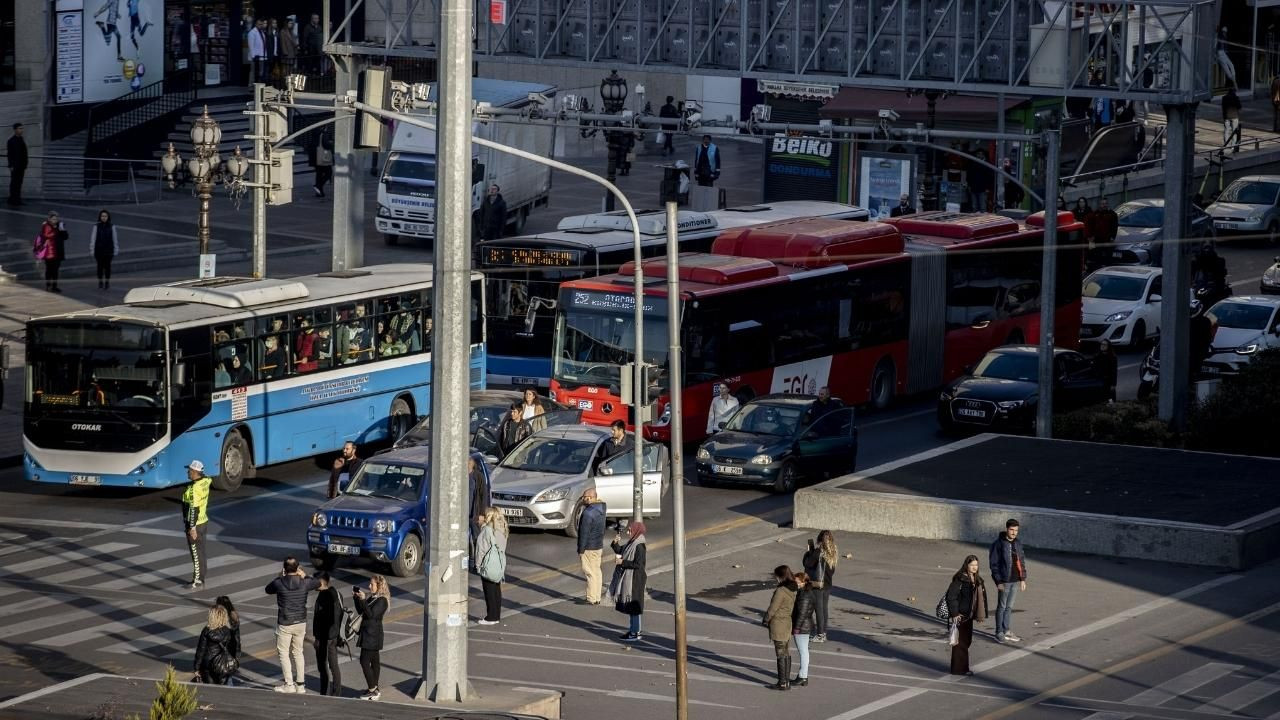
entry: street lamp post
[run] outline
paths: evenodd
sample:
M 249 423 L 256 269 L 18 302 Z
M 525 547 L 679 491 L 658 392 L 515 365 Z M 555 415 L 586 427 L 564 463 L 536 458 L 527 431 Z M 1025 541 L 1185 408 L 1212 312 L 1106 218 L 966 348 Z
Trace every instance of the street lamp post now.
M 603 108 L 606 113 L 615 114 L 622 112 L 628 92 L 628 87 L 625 79 L 618 75 L 614 69 L 609 75 L 601 81 L 600 92 Z M 608 152 L 606 177 L 611 184 L 616 180 L 617 169 L 623 158 L 624 133 L 613 130 L 606 130 L 605 135 Z M 605 211 L 615 211 L 614 197 L 612 193 L 605 192 Z
M 208 255 L 210 232 L 210 203 L 214 183 L 221 181 L 228 185 L 234 185 L 242 182 L 249 165 L 248 159 L 243 156 L 238 146 L 224 165 L 218 149 L 221 138 L 221 129 L 217 121 L 210 116 L 206 105 L 201 116 L 194 122 L 190 133 L 195 155 L 187 161 L 186 168 L 194 184 L 199 203 L 197 223 L 197 237 L 200 255 Z M 176 186 L 176 173 L 182 165 L 182 160 L 171 142 L 167 152 L 162 158 L 161 164 L 171 188 Z

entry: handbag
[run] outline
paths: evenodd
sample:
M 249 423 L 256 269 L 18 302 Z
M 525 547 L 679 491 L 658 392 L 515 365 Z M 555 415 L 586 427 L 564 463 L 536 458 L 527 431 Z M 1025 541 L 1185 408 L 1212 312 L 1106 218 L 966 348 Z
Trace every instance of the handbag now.
M 218 648 L 222 651 L 216 655 L 210 665 L 211 671 L 218 676 L 225 678 L 230 676 L 238 670 L 239 666 L 239 661 L 226 647 L 224 643 L 219 643 Z
M 944 621 L 950 621 L 950 614 L 946 599 L 946 593 L 944 593 L 940 599 L 935 609 L 935 614 L 938 619 Z
M 950 624 L 949 636 L 948 641 L 950 646 L 955 646 L 959 644 L 959 637 L 958 622 L 952 621 Z
M 656 139 L 656 143 L 661 145 L 666 143 L 667 136 L 665 132 L 659 132 Z
M 333 165 L 333 155 L 332 151 L 321 146 L 318 151 L 317 164 L 322 165 Z

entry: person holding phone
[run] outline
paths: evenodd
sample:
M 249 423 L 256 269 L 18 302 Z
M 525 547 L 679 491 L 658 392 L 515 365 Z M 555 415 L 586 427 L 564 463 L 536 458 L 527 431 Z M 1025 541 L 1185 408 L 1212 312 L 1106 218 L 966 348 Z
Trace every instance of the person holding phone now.
M 812 638 L 812 642 L 817 643 L 826 642 L 829 616 L 829 602 L 834 574 L 838 560 L 838 550 L 831 530 L 821 530 L 816 540 L 808 540 L 808 550 L 803 557 L 804 572 L 808 575 L 817 611 L 817 620 L 816 631 Z
M 358 586 L 353 588 L 355 609 L 363 617 L 357 643 L 360 649 L 359 662 L 365 678 L 368 690 L 360 699 L 375 701 L 380 700 L 380 653 L 384 643 L 383 618 L 389 608 L 390 590 L 384 575 L 375 574 L 370 579 L 368 591 Z

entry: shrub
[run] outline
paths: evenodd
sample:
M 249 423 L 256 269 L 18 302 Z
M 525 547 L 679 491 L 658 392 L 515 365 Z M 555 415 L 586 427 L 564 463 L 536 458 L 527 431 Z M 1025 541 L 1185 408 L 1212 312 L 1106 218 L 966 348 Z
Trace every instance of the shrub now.
M 1276 439 L 1274 424 L 1280 413 L 1280 349 L 1261 352 L 1237 375 L 1223 378 L 1214 394 L 1203 403 L 1193 408 L 1189 416 L 1187 446 L 1195 449 L 1256 455 L 1280 456 L 1280 444 Z
M 196 690 L 185 686 L 178 681 L 174 668 L 169 665 L 163 680 L 156 683 L 157 696 L 153 701 L 150 711 L 150 720 L 181 720 L 197 709 Z
M 1093 406 L 1054 416 L 1054 437 L 1061 439 L 1157 447 L 1179 447 L 1181 438 L 1158 418 L 1155 400 L 1120 402 Z

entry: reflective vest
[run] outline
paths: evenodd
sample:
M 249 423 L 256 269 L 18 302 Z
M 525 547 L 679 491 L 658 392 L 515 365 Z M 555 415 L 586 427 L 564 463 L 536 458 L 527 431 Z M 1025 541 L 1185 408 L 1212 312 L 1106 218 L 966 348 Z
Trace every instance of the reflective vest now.
M 184 523 L 188 529 L 208 522 L 207 509 L 212 479 L 206 476 L 202 476 L 188 485 L 182 495 L 182 499 Z

